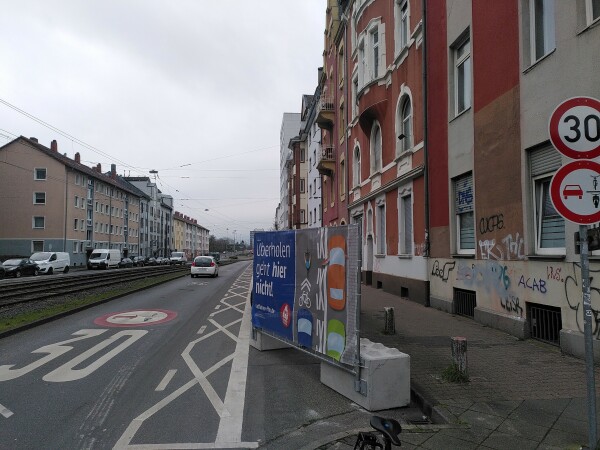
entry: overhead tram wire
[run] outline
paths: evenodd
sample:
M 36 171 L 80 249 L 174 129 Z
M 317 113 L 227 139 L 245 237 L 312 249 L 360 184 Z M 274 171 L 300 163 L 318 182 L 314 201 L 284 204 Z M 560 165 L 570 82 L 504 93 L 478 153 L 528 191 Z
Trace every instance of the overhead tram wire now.
M 0 98 L 0 103 L 1 103 L 19 113 L 36 122 L 45 127 L 78 144 L 79 145 L 113 161 L 117 162 L 126 167 L 140 174 L 144 174 L 142 171 L 111 155 L 71 135 L 35 116 Z

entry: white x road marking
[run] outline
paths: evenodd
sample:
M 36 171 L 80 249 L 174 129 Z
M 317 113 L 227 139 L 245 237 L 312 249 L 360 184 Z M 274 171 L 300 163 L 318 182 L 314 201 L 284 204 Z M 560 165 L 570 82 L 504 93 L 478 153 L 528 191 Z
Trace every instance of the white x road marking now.
M 134 419 L 115 445 L 114 449 L 154 449 L 158 450 L 169 449 L 214 449 L 237 448 L 258 448 L 258 442 L 241 442 L 249 350 L 249 343 L 251 328 L 251 312 L 250 299 L 252 275 L 252 264 L 238 278 L 221 301 L 225 307 L 213 312 L 210 317 L 228 310 L 238 311 L 243 317 L 223 326 L 212 319 L 208 320 L 216 329 L 204 335 L 205 326 L 198 331 L 201 337 L 189 343 L 181 355 L 192 373 L 194 378 L 164 398 Z M 200 385 L 220 418 L 219 426 L 216 439 L 214 443 L 130 444 L 138 431 L 145 421 L 196 385 Z M 190 354 L 195 345 L 217 333 L 223 333 L 237 343 L 234 353 L 227 356 L 204 372 L 199 369 Z M 222 401 L 207 379 L 210 375 L 229 362 L 232 361 L 232 368 L 224 401 Z M 228 328 L 241 322 L 239 335 L 235 336 Z M 233 306 L 225 301 L 237 297 L 245 300 Z M 243 293 L 233 292 L 241 289 Z

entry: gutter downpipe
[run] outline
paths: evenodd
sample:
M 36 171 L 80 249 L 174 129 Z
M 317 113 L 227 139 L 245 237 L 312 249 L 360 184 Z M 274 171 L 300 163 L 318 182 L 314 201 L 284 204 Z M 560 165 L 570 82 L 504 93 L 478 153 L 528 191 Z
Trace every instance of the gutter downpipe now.
M 428 171 L 429 166 L 428 155 L 428 95 L 427 72 L 427 0 L 422 0 L 423 43 L 422 72 L 423 94 L 423 115 L 424 121 L 423 125 L 424 141 L 424 159 L 425 163 L 424 172 L 425 194 L 424 204 L 425 210 L 425 254 L 423 254 L 428 262 L 430 251 L 430 235 L 429 231 L 430 225 L 429 200 L 429 186 L 428 182 L 429 178 Z M 425 306 L 430 307 L 430 280 L 426 279 L 426 291 Z

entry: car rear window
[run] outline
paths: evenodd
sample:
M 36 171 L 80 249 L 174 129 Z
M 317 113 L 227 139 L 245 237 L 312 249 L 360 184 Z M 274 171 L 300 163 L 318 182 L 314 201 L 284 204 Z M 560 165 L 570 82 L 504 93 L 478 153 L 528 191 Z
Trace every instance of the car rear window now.
M 194 261 L 196 266 L 203 267 L 209 267 L 213 261 L 212 258 L 202 257 L 197 257 Z

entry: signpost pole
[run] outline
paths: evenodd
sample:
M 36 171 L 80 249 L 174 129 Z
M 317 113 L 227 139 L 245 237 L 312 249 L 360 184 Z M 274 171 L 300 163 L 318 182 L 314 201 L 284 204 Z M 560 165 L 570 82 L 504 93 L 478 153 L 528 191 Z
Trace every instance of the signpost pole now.
M 589 448 L 595 450 L 597 441 L 596 402 L 595 380 L 594 373 L 594 361 L 592 331 L 592 320 L 591 301 L 589 271 L 589 262 L 587 233 L 588 229 L 587 225 L 579 225 L 582 284 L 584 325 L 585 355 L 588 403 Z
M 356 279 L 357 286 L 356 324 L 356 362 L 355 371 L 356 375 L 355 384 L 355 391 L 361 393 L 361 380 L 360 345 L 360 325 L 361 303 L 361 297 L 362 261 L 362 227 L 359 227 L 358 238 L 359 257 L 358 259 Z

